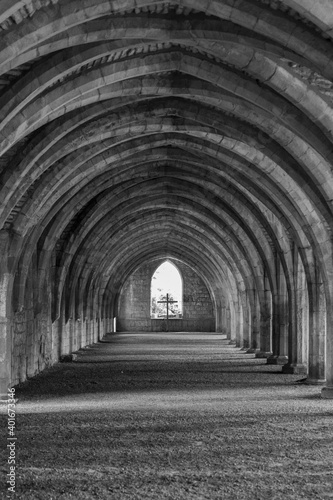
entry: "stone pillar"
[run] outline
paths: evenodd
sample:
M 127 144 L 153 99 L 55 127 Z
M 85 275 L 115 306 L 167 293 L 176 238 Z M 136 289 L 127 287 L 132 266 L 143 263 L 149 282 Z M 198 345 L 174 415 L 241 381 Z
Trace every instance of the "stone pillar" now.
M 100 340 L 100 326 L 99 319 L 97 316 L 94 321 L 94 338 L 93 342 L 96 343 Z
M 57 318 L 52 324 L 52 361 L 55 362 L 59 359 L 60 354 L 60 334 L 61 324 L 60 322 Z
M 311 299 L 309 305 L 309 369 L 307 381 L 308 384 L 323 385 L 326 380 L 326 369 L 325 365 L 326 357 L 326 304 L 323 283 L 318 279 L 317 283 L 311 284 Z
M 61 332 L 60 341 L 60 353 L 61 355 L 65 355 L 69 353 L 69 347 L 68 343 L 69 335 L 69 327 L 68 323 L 69 322 L 65 323 L 65 319 L 63 316 L 60 321 L 61 321 L 61 325 L 60 334 Z
M 234 306 L 234 310 L 235 334 L 236 346 L 238 347 L 242 347 L 243 322 L 243 313 L 242 308 L 238 294 L 237 295 L 237 300 Z
M 298 365 L 303 366 L 303 373 L 308 373 L 309 368 L 308 357 L 309 333 L 308 317 L 309 303 L 309 297 L 306 277 L 303 265 L 300 261 L 301 265 L 298 275 L 297 300 L 297 355 Z
M 12 364 L 12 325 L 9 312 L 8 299 L 8 293 L 12 277 L 8 268 L 10 241 L 11 239 L 8 231 L 2 230 L 0 232 L 0 253 L 1 257 L 0 264 L 0 402 L 7 401 L 8 388 L 10 387 L 12 382 L 11 378 Z
M 216 298 L 216 332 L 222 333 L 223 331 L 223 300 L 217 297 Z
M 232 338 L 231 331 L 231 319 L 230 321 L 231 316 L 229 303 L 227 303 L 223 310 L 223 327 L 226 333 L 228 339 L 230 343 L 234 343 L 234 339 Z
M 227 309 L 227 317 L 228 331 L 230 331 L 230 344 L 236 345 L 236 330 L 235 311 L 235 307 L 233 302 L 230 298 L 229 306 Z
M 222 321 L 222 308 L 220 304 L 217 304 L 216 307 L 216 332 L 222 333 L 223 332 Z
M 287 287 L 285 278 L 280 259 L 276 256 L 276 276 L 277 290 L 274 294 L 273 309 L 273 328 L 272 345 L 273 353 L 267 360 L 267 364 L 285 365 L 288 361 L 288 345 L 289 323 L 289 312 Z
M 327 329 L 326 333 L 327 337 L 326 348 L 326 387 L 322 388 L 321 394 L 322 398 L 327 399 L 333 399 L 333 316 L 332 311 L 329 311 L 327 315 Z
M 103 338 L 105 334 L 105 318 L 101 317 L 99 320 L 99 339 L 97 340 L 101 341 Z
M 260 320 L 259 322 L 260 314 L 260 307 L 255 289 L 249 291 L 252 295 L 251 308 L 251 340 L 250 347 L 247 352 L 250 353 L 255 353 L 260 352 L 259 345 L 260 347 Z
M 95 323 L 94 318 L 91 318 L 89 321 L 89 345 L 95 342 L 94 341 L 95 329 L 94 331 Z
M 242 300 L 242 316 L 243 320 L 242 325 L 242 348 L 246 350 L 248 350 L 250 346 L 251 338 L 251 309 L 247 295 L 246 291 L 242 291 L 244 292 L 241 292 Z
M 264 289 L 259 293 L 260 305 L 260 343 L 259 350 L 256 354 L 256 357 L 261 358 L 269 358 L 272 354 L 271 338 L 272 328 L 272 297 L 267 277 L 264 280 Z
M 11 323 L 9 319 L 1 315 L 0 318 L 0 402 L 7 401 L 8 397 L 7 395 L 11 382 Z
M 76 350 L 80 349 L 82 345 L 81 338 L 82 322 L 80 317 L 76 319 L 75 323 L 75 327 L 76 345 Z
M 327 287 L 329 295 L 327 295 L 327 301 L 326 298 L 324 290 L 322 290 L 322 298 L 320 301 L 320 307 L 324 307 L 324 301 L 325 299 L 326 319 L 326 335 L 325 350 L 326 372 L 326 386 L 322 390 L 321 394 L 322 398 L 329 399 L 333 399 L 333 272 L 331 267 L 330 270 L 330 279 L 328 280 Z M 329 257 L 331 262 L 332 259 L 331 254 Z M 322 340 L 322 336 L 320 336 L 320 341 Z M 321 363 L 321 356 L 319 360 Z
M 72 316 L 71 316 L 68 321 L 68 335 L 69 333 L 68 342 L 69 350 L 68 352 L 70 353 L 76 350 L 76 334 L 75 321 Z
M 87 340 L 86 342 L 87 336 L 87 318 L 85 317 L 82 318 L 81 335 L 81 347 L 87 345 Z
M 306 341 L 305 334 L 303 327 L 303 316 L 302 312 L 303 296 L 307 294 L 306 285 L 303 267 L 299 255 L 297 246 L 294 244 L 293 253 L 293 285 L 291 301 L 289 301 L 289 313 L 290 320 L 288 342 L 288 363 L 282 367 L 282 373 L 295 374 L 301 374 L 306 375 L 308 370 L 306 361 L 303 357 L 303 345 Z

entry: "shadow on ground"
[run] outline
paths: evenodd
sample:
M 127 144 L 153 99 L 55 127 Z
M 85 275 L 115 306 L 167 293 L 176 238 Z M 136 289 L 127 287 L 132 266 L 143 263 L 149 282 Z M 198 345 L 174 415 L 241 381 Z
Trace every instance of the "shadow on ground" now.
M 173 336 L 149 335 L 149 342 L 140 342 L 140 336 L 117 337 L 117 342 L 105 342 L 79 352 L 78 362 L 58 364 L 17 388 L 17 454 L 18 468 L 17 491 L 11 498 L 29 500 L 73 499 L 148 500 L 222 500 L 295 500 L 332 498 L 333 442 L 331 401 L 319 399 L 320 388 L 294 383 L 301 377 L 281 374 L 281 367 L 266 365 L 264 361 L 202 334 L 194 343 Z M 0 469 L 4 479 L 8 471 L 5 466 Z M 0 493 L 6 494 L 5 478 Z

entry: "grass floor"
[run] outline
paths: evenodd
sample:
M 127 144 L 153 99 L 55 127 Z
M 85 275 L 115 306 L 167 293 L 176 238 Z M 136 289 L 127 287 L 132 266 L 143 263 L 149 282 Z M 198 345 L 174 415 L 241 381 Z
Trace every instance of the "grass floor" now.
M 152 333 L 148 334 L 119 334 L 106 337 L 105 341 L 81 351 L 76 362 L 58 364 L 18 388 L 15 393 L 18 398 L 16 422 L 17 483 L 15 492 L 7 496 L 14 499 L 65 499 L 164 500 L 207 499 L 211 500 L 274 499 L 333 499 L 333 401 L 320 399 L 320 388 L 298 383 L 300 376 L 282 374 L 279 366 L 266 365 L 264 360 L 228 345 L 221 335 L 201 334 Z M 8 465 L 4 460 L 0 498 L 6 498 Z

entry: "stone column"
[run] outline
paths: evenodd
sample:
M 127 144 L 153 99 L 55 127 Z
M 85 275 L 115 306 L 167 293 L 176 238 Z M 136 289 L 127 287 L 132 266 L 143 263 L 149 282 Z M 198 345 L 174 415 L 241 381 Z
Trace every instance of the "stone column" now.
M 237 347 L 242 347 L 243 324 L 243 313 L 242 306 L 241 304 L 239 295 L 237 293 L 237 301 L 234 308 L 235 310 L 235 314 L 234 316 L 236 344 Z
M 11 383 L 11 323 L 9 319 L 1 315 L 0 318 L 0 403 L 5 401 L 6 403 L 8 398 L 7 393 Z
M 308 384 L 323 385 L 326 380 L 326 369 L 325 365 L 326 357 L 326 304 L 323 284 L 318 278 L 317 283 L 313 283 L 308 286 L 311 287 L 311 299 L 309 305 L 309 369 L 307 381 Z
M 52 332 L 52 361 L 55 362 L 59 359 L 61 353 L 60 352 L 60 344 L 59 340 L 60 338 L 59 327 L 60 323 L 58 319 L 56 319 L 52 324 L 51 330 Z
M 291 299 L 289 302 L 289 315 L 290 321 L 289 325 L 288 348 L 288 363 L 282 367 L 282 373 L 295 374 L 307 374 L 307 364 L 302 358 L 302 345 L 304 341 L 303 336 L 304 335 L 303 331 L 302 300 L 303 295 L 306 294 L 306 285 L 304 277 L 304 273 L 302 264 L 300 260 L 297 246 L 293 244 L 293 281 L 292 285 Z
M 76 320 L 75 323 L 75 329 L 76 333 L 75 333 L 77 341 L 77 346 L 76 348 L 77 350 L 81 348 L 82 346 L 82 319 L 80 315 Z
M 321 394 L 322 398 L 327 399 L 333 399 L 333 316 L 332 311 L 329 311 L 327 315 L 327 329 L 326 336 L 327 334 L 326 351 L 326 387 L 322 388 Z
M 260 307 L 255 289 L 249 291 L 252 295 L 251 308 L 251 343 L 249 348 L 247 352 L 250 353 L 255 353 L 260 352 L 259 345 L 260 347 L 260 320 L 259 322 L 260 314 Z
M 309 300 L 306 276 L 303 265 L 300 260 L 301 267 L 298 273 L 298 282 L 296 302 L 297 302 L 297 358 L 298 366 L 302 369 L 301 373 L 308 373 L 309 368 L 308 363 L 308 346 L 309 342 L 308 315 Z
M 225 332 L 227 336 L 227 341 L 228 339 L 230 343 L 234 343 L 233 342 L 231 335 L 230 313 L 230 307 L 228 303 L 224 306 L 223 313 L 223 329 Z
M 222 333 L 223 331 L 223 315 L 222 317 L 223 311 L 223 300 L 218 297 L 216 297 L 216 332 L 218 332 Z
M 69 335 L 68 343 L 69 347 L 69 354 L 77 349 L 76 345 L 77 341 L 76 336 L 76 328 L 74 316 L 74 314 L 72 311 L 72 316 L 70 317 L 68 322 L 69 324 L 69 329 L 68 327 Z
M 12 351 L 12 324 L 9 312 L 8 299 L 8 293 L 12 277 L 9 271 L 8 267 L 10 240 L 10 236 L 8 231 L 2 230 L 0 232 L 0 254 L 2 257 L 0 263 L 0 402 L 7 402 L 8 398 L 8 389 L 11 385 Z
M 62 318 L 61 339 L 61 355 L 65 355 L 69 354 L 70 350 L 70 337 L 71 319 L 66 322 L 65 323 L 65 318 Z
M 241 292 L 242 296 L 242 313 L 243 317 L 242 330 L 242 347 L 244 350 L 248 350 L 250 346 L 251 338 L 251 309 L 249 301 L 247 295 L 246 291 L 242 291 L 244 292 Z
M 264 290 L 259 292 L 260 312 L 260 343 L 259 350 L 256 354 L 256 358 L 269 358 L 272 354 L 271 336 L 272 330 L 272 296 L 269 284 L 267 277 L 264 277 Z
M 333 301 L 333 274 L 331 269 L 331 278 L 328 282 L 329 295 L 326 303 L 325 299 L 326 317 L 326 341 L 325 345 L 326 349 L 325 355 L 326 365 L 326 387 L 323 388 L 321 394 L 322 398 L 329 399 L 333 399 L 333 311 L 332 307 Z M 324 297 L 324 289 L 322 295 Z M 321 304 L 324 303 L 322 299 Z
M 236 331 L 235 312 L 235 308 L 233 303 L 230 299 L 229 306 L 227 309 L 227 320 L 228 330 L 230 333 L 230 342 L 228 343 L 235 345 L 236 343 Z
M 273 297 L 273 304 L 272 347 L 273 353 L 267 360 L 267 364 L 285 365 L 288 361 L 288 345 L 289 323 L 289 314 L 288 297 L 286 281 L 279 257 L 276 257 L 276 283 L 277 289 Z

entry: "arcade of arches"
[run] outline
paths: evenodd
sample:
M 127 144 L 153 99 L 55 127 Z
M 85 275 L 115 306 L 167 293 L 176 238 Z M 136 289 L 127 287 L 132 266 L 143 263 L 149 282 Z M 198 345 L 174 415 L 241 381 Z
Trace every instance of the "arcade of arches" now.
M 333 398 L 333 46 L 333 10 L 331 0 L 56 0 L 0 0 L 0 176 L 1 201 L 0 222 L 0 366 L 1 392 L 56 362 L 62 354 L 70 353 L 112 332 L 121 290 L 142 265 L 156 268 L 155 260 L 172 259 L 196 272 L 209 291 L 217 331 L 225 333 L 233 343 L 266 358 L 268 363 L 282 363 L 284 372 L 300 374 L 310 383 L 322 385 L 322 397 Z
M 117 311 L 117 330 L 124 331 L 177 331 L 211 332 L 216 330 L 215 324 L 214 308 L 209 290 L 202 279 L 186 264 L 179 262 L 175 265 L 172 261 L 168 261 L 172 267 L 176 267 L 179 277 L 182 282 L 182 291 L 177 291 L 177 279 L 170 280 L 170 288 L 163 287 L 163 278 L 160 283 L 162 287 L 161 292 L 154 300 L 157 307 L 157 301 L 163 301 L 160 305 L 161 317 L 165 319 L 167 307 L 169 312 L 168 324 L 160 319 L 158 314 L 152 314 L 151 305 L 153 298 L 151 293 L 151 277 L 159 264 L 159 269 L 165 264 L 155 260 L 140 267 L 127 281 L 120 294 Z M 219 330 L 230 331 L 230 311 L 227 307 L 224 312 L 224 329 L 221 324 Z M 166 293 L 170 293 L 170 299 L 176 302 L 166 305 Z M 180 308 L 181 314 L 175 314 Z M 172 276 L 170 270 L 168 274 Z

